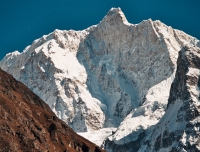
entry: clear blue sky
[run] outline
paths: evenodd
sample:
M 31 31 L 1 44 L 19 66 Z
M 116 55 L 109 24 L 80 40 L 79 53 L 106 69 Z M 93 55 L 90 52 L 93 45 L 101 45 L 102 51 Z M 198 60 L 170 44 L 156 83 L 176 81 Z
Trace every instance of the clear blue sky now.
M 199 39 L 200 39 L 200 0 L 0 0 L 0 59 L 2 59 L 6 54 L 15 50 L 22 52 L 24 48 L 32 43 L 36 39 L 57 29 L 67 30 L 72 29 L 77 30 L 81 30 L 95 24 L 98 24 L 107 13 L 111 7 L 121 7 L 122 10 L 130 23 L 138 23 L 145 19 L 152 18 L 152 20 L 158 20 L 174 28 L 182 30 L 191 35 Z

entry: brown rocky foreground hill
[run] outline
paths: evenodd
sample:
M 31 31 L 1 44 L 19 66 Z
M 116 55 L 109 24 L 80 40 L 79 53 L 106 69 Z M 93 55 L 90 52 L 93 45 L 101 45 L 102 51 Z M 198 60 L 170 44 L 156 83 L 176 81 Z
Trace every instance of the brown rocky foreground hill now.
M 32 151 L 53 152 L 67 152 L 67 151 L 71 152 L 75 151 L 86 152 L 99 152 L 104 151 L 89 141 L 78 135 L 74 131 L 55 115 L 44 101 L 43 101 L 29 89 L 24 85 L 20 82 L 16 81 L 13 77 L 0 69 L 0 151 L 3 152 L 14 151 L 21 152 L 19 151 L 28 152 Z

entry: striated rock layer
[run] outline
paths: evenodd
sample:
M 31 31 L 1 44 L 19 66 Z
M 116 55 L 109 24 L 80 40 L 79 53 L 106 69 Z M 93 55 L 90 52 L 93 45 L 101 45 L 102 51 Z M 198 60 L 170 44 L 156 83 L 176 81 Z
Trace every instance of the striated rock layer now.
M 104 151 L 97 146 L 82 137 L 78 135 L 68 126 L 55 115 L 44 101 L 43 101 L 29 89 L 20 82 L 16 81 L 13 77 L 0 69 L 0 151 L 3 152 L 13 151 L 22 152 L 38 151 L 43 152 L 43 151 L 50 152 L 59 152 L 64 151 L 73 152 L 97 152 Z
M 52 33 L 34 41 L 32 45 L 27 47 L 22 53 L 16 52 L 8 54 L 0 63 L 0 67 L 11 74 L 26 85 L 44 100 L 56 114 L 60 118 L 72 127 L 76 132 L 94 132 L 97 130 L 106 131 L 108 135 L 113 134 L 103 143 L 108 151 L 123 151 L 125 148 L 134 146 L 136 151 L 140 148 L 140 144 L 143 139 L 151 133 L 154 125 L 156 125 L 165 113 L 167 106 L 171 85 L 174 80 L 177 64 L 178 52 L 186 45 L 200 46 L 199 40 L 180 31 L 167 26 L 159 21 L 145 20 L 138 24 L 129 24 L 120 8 L 112 8 L 99 24 L 82 31 L 64 31 L 56 30 Z M 103 136 L 98 143 L 103 142 L 106 136 Z M 118 130 L 107 129 L 115 127 Z

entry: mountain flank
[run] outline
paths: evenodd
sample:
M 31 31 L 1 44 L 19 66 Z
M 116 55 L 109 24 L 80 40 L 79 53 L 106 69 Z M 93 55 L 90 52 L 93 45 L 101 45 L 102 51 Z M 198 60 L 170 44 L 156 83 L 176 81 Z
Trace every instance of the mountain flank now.
M 13 151 L 22 152 L 28 152 L 32 151 L 36 152 L 62 152 L 66 151 L 71 152 L 99 152 L 104 151 L 97 146 L 82 137 L 78 135 L 68 126 L 53 113 L 47 104 L 43 101 L 29 89 L 24 85 L 20 82 L 16 81 L 12 76 L 0 69 L 0 151 L 3 152 Z

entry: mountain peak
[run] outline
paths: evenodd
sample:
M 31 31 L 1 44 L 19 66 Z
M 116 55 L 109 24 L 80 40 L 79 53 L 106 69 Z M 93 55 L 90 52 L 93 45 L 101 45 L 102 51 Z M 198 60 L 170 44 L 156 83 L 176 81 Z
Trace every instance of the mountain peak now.
M 117 23 L 118 24 L 120 23 L 129 24 L 125 16 L 120 7 L 116 8 L 111 8 L 107 14 L 103 19 L 103 21 L 104 21 L 111 24 L 112 25 Z
M 110 9 L 108 13 L 111 13 L 109 12 L 113 13 L 117 13 L 122 12 L 123 13 L 120 7 L 116 8 L 115 9 L 114 7 Z

